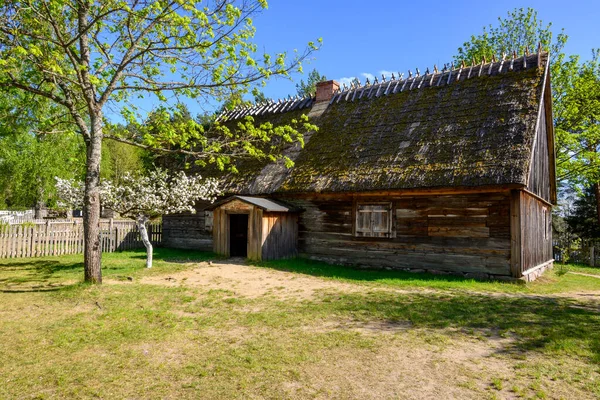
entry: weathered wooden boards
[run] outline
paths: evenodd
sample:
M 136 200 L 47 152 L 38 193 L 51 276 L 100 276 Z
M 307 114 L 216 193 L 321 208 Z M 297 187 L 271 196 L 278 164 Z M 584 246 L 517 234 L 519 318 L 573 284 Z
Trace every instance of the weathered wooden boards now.
M 538 196 L 548 202 L 551 202 L 551 186 L 550 182 L 551 176 L 550 158 L 548 138 L 546 127 L 546 114 L 541 111 L 532 154 L 527 190 Z
M 257 229 L 255 226 L 258 221 L 254 206 L 239 200 L 234 200 L 214 209 L 213 214 L 213 252 L 229 257 L 230 255 L 229 214 L 248 214 L 248 243 L 247 254 L 250 259 L 251 256 L 255 257 L 259 253 L 256 247 L 256 238 L 260 236 L 256 231 Z M 252 240 L 252 246 L 250 244 Z
M 311 195 L 287 197 L 282 199 L 304 209 L 299 221 L 299 252 L 311 258 L 334 262 L 378 267 L 405 268 L 509 276 L 510 272 L 510 195 L 507 191 L 500 193 L 454 194 L 426 196 L 381 196 L 356 198 L 351 195 Z M 385 201 L 392 203 L 392 220 L 394 237 L 389 238 L 357 237 L 353 232 L 356 203 L 376 203 Z
M 535 267 L 553 259 L 552 245 L 551 216 L 551 210 L 549 206 L 543 202 L 525 192 L 520 192 L 521 208 L 521 238 L 522 274 Z
M 45 223 L 0 226 L 0 258 L 11 258 L 57 256 L 61 255 L 82 253 L 84 248 L 83 225 L 79 222 L 53 222 L 49 221 Z M 138 248 L 142 248 L 143 244 L 134 221 L 101 221 L 101 248 L 103 252 L 113 252 L 119 250 L 126 250 Z M 161 244 L 162 229 L 160 223 L 151 223 L 148 227 L 150 239 L 154 244 Z
M 262 251 L 261 255 L 263 260 L 269 260 L 293 257 L 297 255 L 298 221 L 298 215 L 295 213 L 287 213 L 265 212 L 262 218 Z
M 247 258 L 254 260 L 267 260 L 295 256 L 297 252 L 297 237 L 298 233 L 297 222 L 297 214 L 282 212 L 265 212 L 260 207 L 238 200 L 233 200 L 214 209 L 213 214 L 213 244 L 215 253 L 230 256 L 230 235 L 229 216 L 233 214 L 248 214 Z
M 212 212 L 205 212 L 204 208 L 210 204 L 209 202 L 199 202 L 197 206 L 198 211 L 194 214 L 173 214 L 162 216 L 163 223 L 162 227 L 163 231 L 163 246 L 171 248 L 195 249 L 202 251 L 213 251 L 213 223 Z
M 543 200 L 524 191 L 512 191 L 511 196 L 511 273 L 513 277 L 519 278 L 540 265 L 553 261 L 551 219 L 551 207 Z

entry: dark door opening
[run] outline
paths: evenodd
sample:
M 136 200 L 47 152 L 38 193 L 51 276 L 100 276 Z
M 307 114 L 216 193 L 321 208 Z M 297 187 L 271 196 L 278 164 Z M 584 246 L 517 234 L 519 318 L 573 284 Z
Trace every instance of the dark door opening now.
M 248 214 L 230 214 L 229 233 L 230 231 L 230 257 L 247 257 L 248 224 Z

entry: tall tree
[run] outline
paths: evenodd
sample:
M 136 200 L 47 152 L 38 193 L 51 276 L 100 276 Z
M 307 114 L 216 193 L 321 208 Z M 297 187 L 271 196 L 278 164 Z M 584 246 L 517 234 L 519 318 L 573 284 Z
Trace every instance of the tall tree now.
M 118 109 L 128 122 L 136 120 L 136 107 L 130 100 L 153 94 L 159 101 L 166 102 L 170 95 L 222 100 L 233 98 L 275 75 L 286 75 L 300 67 L 303 59 L 318 47 L 311 41 L 306 49 L 287 62 L 285 53 L 257 55 L 257 46 L 252 41 L 255 31 L 251 17 L 268 6 L 265 0 L 215 0 L 201 3 L 184 0 L 76 0 L 15 0 L 0 2 L 0 88 L 18 89 L 50 100 L 65 110 L 76 125 L 86 144 L 86 171 L 84 205 L 84 275 L 87 282 L 101 283 L 101 254 L 98 225 L 100 214 L 99 186 L 102 143 L 105 136 L 104 115 L 108 106 Z M 190 153 L 205 163 L 214 162 L 224 168 L 232 157 L 241 154 L 256 154 L 253 149 L 274 137 L 291 140 L 302 135 L 290 133 L 288 129 L 275 130 L 265 126 L 254 127 L 250 118 L 239 128 L 217 129 L 211 134 L 198 129 L 194 134 L 173 135 L 173 130 L 158 133 L 112 138 L 148 149 Z
M 148 167 L 148 162 L 149 156 L 148 152 L 138 147 L 111 140 L 105 140 L 102 145 L 101 174 L 101 179 L 117 183 L 120 183 L 126 174 L 136 176 L 143 175 Z M 106 130 L 125 130 L 128 128 L 120 125 L 108 126 Z
M 488 59 L 495 55 L 510 54 L 514 51 L 522 55 L 526 49 L 535 50 L 540 42 L 542 47 L 550 52 L 550 64 L 556 144 L 557 179 L 560 187 L 579 185 L 593 185 L 600 194 L 599 124 L 600 108 L 600 71 L 597 51 L 593 51 L 593 58 L 583 64 L 578 56 L 567 57 L 562 50 L 568 38 L 562 30 L 553 36 L 551 23 L 545 24 L 538 18 L 536 10 L 519 8 L 509 12 L 506 18 L 498 18 L 498 23 L 484 28 L 481 34 L 473 36 L 459 48 L 454 58 L 456 63 L 478 61 L 484 57 Z M 597 218 L 600 223 L 600 201 L 597 205 Z
M 559 65 L 564 58 L 563 48 L 568 38 L 562 29 L 558 34 L 553 35 L 552 28 L 552 23 L 545 24 L 538 17 L 537 11 L 531 8 L 519 8 L 508 12 L 506 18 L 498 17 L 498 24 L 484 27 L 482 34 L 474 35 L 458 49 L 454 58 L 456 66 L 462 62 L 470 63 L 475 59 L 477 63 L 484 58 L 491 60 L 493 56 L 497 57 L 503 54 L 510 55 L 515 51 L 519 54 L 523 54 L 527 48 L 531 51 L 537 49 L 539 42 L 544 49 L 549 49 L 552 59 L 552 64 Z
M 301 80 L 300 83 L 296 84 L 297 95 L 301 97 L 309 96 L 313 97 L 316 93 L 316 83 L 327 80 L 326 76 L 320 74 L 315 68 L 308 74 L 307 81 Z
M 36 218 L 41 218 L 47 205 L 53 206 L 56 201 L 54 182 L 54 176 L 69 178 L 81 178 L 85 154 L 82 141 L 69 126 L 67 118 L 48 100 L 36 98 L 29 94 L 13 90 L 0 91 L 0 203 L 11 207 L 26 208 L 34 207 L 36 211 Z
M 4 197 L 4 202 L 12 207 L 35 207 L 35 218 L 43 218 L 42 211 L 48 206 L 56 205 L 56 195 L 54 177 L 58 176 L 64 178 L 79 178 L 83 177 L 84 153 L 83 143 L 78 136 L 72 133 L 57 135 L 36 136 L 29 133 L 22 133 L 0 138 L 0 191 L 0 196 Z
M 590 188 L 595 192 L 596 206 L 596 222 L 600 227 L 600 58 L 600 54 L 597 49 L 593 54 L 592 59 L 580 64 L 578 58 L 572 58 L 564 67 L 568 69 L 559 78 L 564 89 L 559 105 L 554 113 L 557 137 L 560 144 L 557 155 L 560 165 L 559 173 L 563 179 L 567 179 L 573 184 Z
M 572 213 L 566 219 L 575 234 L 583 238 L 600 238 L 600 225 L 597 220 L 597 199 L 598 195 L 594 186 L 589 186 L 583 190 L 575 201 Z

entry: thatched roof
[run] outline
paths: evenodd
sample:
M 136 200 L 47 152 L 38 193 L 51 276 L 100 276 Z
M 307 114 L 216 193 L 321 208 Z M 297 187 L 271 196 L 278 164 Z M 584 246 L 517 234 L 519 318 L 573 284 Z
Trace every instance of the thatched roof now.
M 289 150 L 296 165 L 290 169 L 261 162 L 248 162 L 239 166 L 241 173 L 224 177 L 223 184 L 227 192 L 234 194 L 268 194 L 276 192 L 337 192 L 452 187 L 472 187 L 494 185 L 526 185 L 547 68 L 547 53 L 433 73 L 344 90 L 335 95 L 329 103 L 312 105 L 312 110 L 320 106 L 326 110 L 310 120 L 320 128 L 315 134 L 309 134 L 304 148 Z M 279 106 L 279 112 L 258 107 L 236 111 L 234 119 L 253 114 L 257 122 L 264 120 L 283 123 L 311 109 L 292 107 L 299 100 L 290 99 L 288 107 Z

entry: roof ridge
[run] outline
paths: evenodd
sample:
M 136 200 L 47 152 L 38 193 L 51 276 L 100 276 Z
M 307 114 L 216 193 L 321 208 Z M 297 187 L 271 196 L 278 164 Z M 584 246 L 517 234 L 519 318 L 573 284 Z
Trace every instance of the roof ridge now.
M 456 68 L 453 62 L 445 65 L 440 72 L 435 64 L 431 73 L 428 67 L 423 75 L 417 67 L 415 75 L 408 69 L 408 78 L 404 79 L 404 74 L 399 72 L 397 78 L 393 73 L 388 81 L 383 73 L 380 82 L 376 76 L 372 84 L 367 77 L 365 84 L 361 84 L 358 78 L 349 87 L 345 84 L 334 93 L 329 104 L 375 97 L 430 87 L 434 87 L 449 85 L 456 82 L 476 77 L 496 75 L 510 71 L 520 71 L 528 69 L 535 65 L 539 70 L 544 68 L 543 62 L 548 62 L 548 58 L 543 59 L 544 55 L 548 55 L 548 51 L 544 51 L 539 43 L 537 53 L 530 54 L 526 46 L 523 56 L 517 57 L 516 51 L 512 51 L 512 58 L 503 53 L 499 60 L 492 56 L 492 60 L 488 62 L 484 56 L 479 64 L 473 59 L 469 67 L 464 61 Z M 226 110 L 217 117 L 217 121 L 235 120 L 247 116 L 255 116 L 280 113 L 312 107 L 316 99 L 312 96 L 296 97 L 288 96 L 288 99 L 280 99 L 276 102 L 271 99 L 250 105 L 244 104 L 238 106 L 231 110 Z
M 235 120 L 249 115 L 254 116 L 287 112 L 311 107 L 315 100 L 315 97 L 311 96 L 296 97 L 288 96 L 287 99 L 279 99 L 276 101 L 272 99 L 268 99 L 264 101 L 251 104 L 242 104 L 230 110 L 226 110 L 217 117 L 217 121 Z
M 542 57 L 548 54 L 539 47 L 537 53 L 530 54 L 527 48 L 522 56 L 518 57 L 514 51 L 511 58 L 503 54 L 498 61 L 494 56 L 489 62 L 483 57 L 479 64 L 474 59 L 469 67 L 463 62 L 456 68 L 453 63 L 445 64 L 440 72 L 435 64 L 431 73 L 428 67 L 423 75 L 417 67 L 415 75 L 408 69 L 408 78 L 404 79 L 404 74 L 399 72 L 397 77 L 393 74 L 387 81 L 384 73 L 380 82 L 376 76 L 372 83 L 367 77 L 365 84 L 361 84 L 359 80 L 349 86 L 345 84 L 336 91 L 330 100 L 330 104 L 342 101 L 352 101 L 356 99 L 369 98 L 429 87 L 448 85 L 455 82 L 485 75 L 491 76 L 510 71 L 519 71 L 527 69 L 534 65 L 543 70 L 543 63 L 548 61 Z

